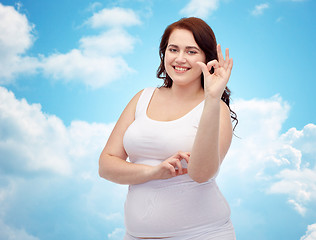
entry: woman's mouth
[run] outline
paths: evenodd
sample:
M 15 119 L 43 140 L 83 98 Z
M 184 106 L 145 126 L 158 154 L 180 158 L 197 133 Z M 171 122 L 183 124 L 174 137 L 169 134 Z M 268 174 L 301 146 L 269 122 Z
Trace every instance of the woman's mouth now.
M 191 68 L 185 67 L 174 66 L 174 69 L 177 70 L 175 71 L 180 73 L 185 72 L 187 71 Z

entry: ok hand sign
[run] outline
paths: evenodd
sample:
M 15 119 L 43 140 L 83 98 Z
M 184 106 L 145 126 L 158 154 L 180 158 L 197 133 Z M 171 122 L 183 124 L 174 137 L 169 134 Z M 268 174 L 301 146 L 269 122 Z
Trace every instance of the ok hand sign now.
M 218 60 L 213 60 L 209 62 L 206 64 L 202 62 L 198 62 L 196 63 L 200 66 L 204 76 L 204 87 L 205 97 L 209 97 L 217 99 L 221 99 L 221 97 L 224 91 L 229 79 L 233 65 L 233 59 L 229 57 L 229 52 L 228 48 L 226 49 L 225 54 L 225 60 L 224 58 L 221 50 L 221 46 L 218 44 L 217 46 Z M 211 75 L 210 71 L 213 66 L 215 72 Z

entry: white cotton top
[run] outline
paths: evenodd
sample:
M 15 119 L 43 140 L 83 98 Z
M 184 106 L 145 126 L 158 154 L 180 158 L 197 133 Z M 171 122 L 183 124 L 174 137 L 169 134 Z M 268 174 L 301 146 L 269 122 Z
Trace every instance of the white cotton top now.
M 199 233 L 204 229 L 208 229 L 208 231 L 215 231 L 230 220 L 230 209 L 227 202 L 219 190 L 215 180 L 215 177 L 204 183 L 198 183 L 192 180 L 187 174 L 164 180 L 153 180 L 142 184 L 130 185 L 125 205 L 125 221 L 126 231 L 131 235 L 135 237 L 165 237 L 180 236 L 187 234 Z M 155 88 L 145 88 L 138 101 L 135 116 L 135 120 L 126 131 L 123 140 L 124 147 L 131 162 L 137 164 L 143 164 L 155 166 L 165 160 L 179 151 L 191 152 L 193 144 L 203 109 L 204 101 L 197 106 L 181 118 L 171 121 L 159 121 L 151 119 L 147 116 L 147 109 Z M 183 167 L 186 167 L 186 162 L 182 160 Z

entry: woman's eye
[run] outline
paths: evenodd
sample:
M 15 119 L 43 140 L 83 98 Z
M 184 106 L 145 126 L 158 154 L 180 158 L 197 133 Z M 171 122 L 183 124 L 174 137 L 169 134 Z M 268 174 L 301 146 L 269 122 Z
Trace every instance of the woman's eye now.
M 188 51 L 188 54 L 193 55 L 197 53 L 196 51 Z
M 169 51 L 172 52 L 176 52 L 177 50 L 173 48 L 170 48 Z

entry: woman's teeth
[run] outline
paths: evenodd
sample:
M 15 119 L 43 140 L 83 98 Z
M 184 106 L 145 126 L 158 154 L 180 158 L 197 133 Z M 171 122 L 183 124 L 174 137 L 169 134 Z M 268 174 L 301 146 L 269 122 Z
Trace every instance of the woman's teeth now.
M 175 70 L 182 71 L 187 71 L 189 69 L 187 68 L 179 67 L 175 67 L 174 66 Z

